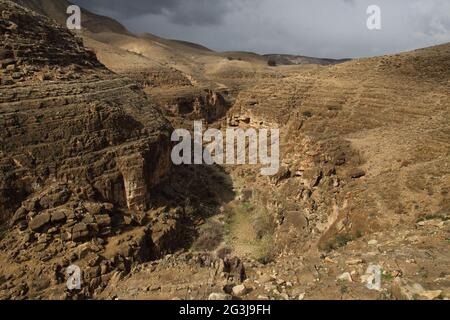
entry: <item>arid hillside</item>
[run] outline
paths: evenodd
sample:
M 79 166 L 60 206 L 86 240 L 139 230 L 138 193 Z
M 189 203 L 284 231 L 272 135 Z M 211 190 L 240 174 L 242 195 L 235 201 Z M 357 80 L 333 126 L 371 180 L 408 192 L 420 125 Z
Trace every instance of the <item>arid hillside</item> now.
M 449 269 L 450 265 L 449 228 L 450 147 L 449 44 L 396 55 L 357 60 L 334 66 L 298 72 L 273 81 L 267 79 L 239 92 L 221 127 L 262 128 L 281 128 L 282 167 L 277 176 L 269 178 L 260 176 L 258 166 L 225 166 L 225 171 L 230 175 L 236 195 L 235 199 L 224 204 L 218 214 L 206 220 L 201 228 L 205 234 L 196 243 L 202 248 L 216 248 L 216 253 L 229 252 L 244 261 L 246 278 L 243 287 L 236 286 L 236 281 L 220 275 L 220 264 L 206 269 L 197 267 L 185 252 L 168 257 L 154 264 L 143 266 L 117 287 L 106 289 L 105 297 L 114 293 L 121 297 L 153 298 L 207 298 L 210 292 L 224 292 L 248 299 L 443 299 L 449 296 Z M 371 265 L 382 272 L 381 290 L 369 290 L 366 285 L 371 275 L 367 271 Z M 151 284 L 148 290 L 133 289 L 143 282 Z
M 333 289 L 327 296 L 331 298 L 339 293 L 339 285 L 335 284 L 336 277 L 348 271 L 355 283 L 366 268 L 346 265 L 345 261 L 363 261 L 356 265 L 380 264 L 387 274 L 416 279 L 418 270 L 426 275 L 419 282 L 427 282 L 432 287 L 439 287 L 449 266 L 448 225 L 450 210 L 448 202 L 450 152 L 449 113 L 450 45 L 443 45 L 397 55 L 358 60 L 291 77 L 275 82 L 267 82 L 241 92 L 229 114 L 229 124 L 257 127 L 280 126 L 284 143 L 282 147 L 284 168 L 280 173 L 280 178 L 273 181 L 256 180 L 253 185 L 255 198 L 251 203 L 256 209 L 261 202 L 273 212 L 278 212 L 278 220 L 281 224 L 277 240 L 286 246 L 286 254 L 291 261 L 317 249 L 323 252 L 320 278 L 332 275 Z M 248 181 L 254 174 L 244 171 L 240 173 L 242 181 Z M 312 297 L 319 297 L 321 282 L 311 290 Z M 350 290 L 342 297 L 359 297 Z M 286 236 L 286 231 L 292 228 L 293 234 Z
M 286 55 L 261 56 L 253 53 L 233 51 L 218 53 L 196 44 L 160 38 L 150 34 L 133 35 L 115 20 L 83 11 L 82 31 L 69 31 L 65 26 L 67 1 L 16 0 L 0 2 L 0 123 L 4 126 L 0 134 L 0 299 L 255 299 L 263 300 L 344 299 L 450 299 L 450 44 L 391 55 L 343 62 Z M 259 165 L 173 165 L 169 155 L 173 146 L 170 137 L 174 127 L 192 130 L 193 120 L 203 120 L 205 128 L 280 129 L 281 168 L 276 176 L 261 176 Z M 66 269 L 73 264 L 82 270 L 82 289 L 68 291 Z M 380 272 L 381 287 L 373 289 L 367 287 L 373 276 L 372 269 Z

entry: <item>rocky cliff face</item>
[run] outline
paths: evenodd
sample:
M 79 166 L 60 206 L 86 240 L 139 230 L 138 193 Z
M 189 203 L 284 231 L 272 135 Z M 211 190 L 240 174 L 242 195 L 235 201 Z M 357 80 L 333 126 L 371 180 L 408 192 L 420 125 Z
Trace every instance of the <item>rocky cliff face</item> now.
M 226 116 L 228 110 L 230 106 L 230 102 L 225 98 L 227 94 L 207 89 L 189 88 L 163 89 L 148 89 L 146 90 L 155 102 L 166 110 L 168 116 L 172 118 L 191 120 L 203 120 L 207 123 L 213 123 Z
M 94 54 L 83 47 L 82 41 L 63 27 L 40 15 L 7 1 L 0 1 L 0 126 L 0 221 L 3 226 L 10 225 L 1 242 L 0 274 L 12 274 L 19 267 L 29 273 L 27 262 L 48 275 L 54 263 L 38 264 L 66 256 L 71 248 L 78 252 L 80 244 L 95 240 L 98 245 L 104 242 L 100 240 L 119 232 L 147 209 L 150 201 L 149 190 L 164 180 L 171 169 L 170 154 L 171 147 L 170 136 L 172 128 L 161 113 L 129 79 L 115 75 L 98 62 Z M 146 259 L 151 254 L 152 242 L 149 229 L 145 229 L 130 239 L 138 239 L 134 248 L 124 256 Z M 16 280 L 28 288 L 22 294 L 36 292 L 46 287 L 33 288 L 19 275 Z M 109 265 L 103 268 L 116 268 Z
M 82 42 L 68 31 L 45 18 L 6 2 L 2 2 L 1 39 L 2 68 L 0 72 L 2 83 L 0 98 L 2 131 L 1 136 L 2 146 L 1 161 L 2 165 L 1 188 L 2 218 L 8 217 L 20 205 L 20 201 L 44 188 L 49 181 L 91 185 L 97 197 L 119 205 L 126 205 L 131 209 L 145 209 L 148 188 L 158 183 L 169 169 L 169 139 L 170 127 L 160 113 L 130 81 L 112 74 L 97 61 L 94 54 L 84 49 Z
M 255 175 L 257 180 L 246 188 L 253 188 L 252 199 L 247 200 L 257 211 L 262 203 L 277 224 L 274 240 L 279 250 L 272 266 L 280 266 L 277 277 L 293 279 L 293 283 L 309 282 L 302 276 L 309 274 L 317 283 L 304 289 L 311 298 L 329 297 L 333 299 L 341 295 L 350 299 L 371 293 L 360 291 L 368 264 L 376 265 L 384 270 L 382 296 L 398 299 L 412 299 L 400 277 L 420 284 L 448 297 L 448 272 L 443 270 L 449 266 L 448 236 L 450 211 L 448 204 L 450 147 L 449 70 L 450 45 L 446 44 L 403 54 L 357 60 L 292 76 L 276 82 L 267 81 L 241 92 L 229 114 L 228 125 L 246 127 L 280 127 L 282 168 L 277 176 L 271 179 L 258 178 L 255 171 L 238 170 L 232 175 L 248 182 Z M 355 283 L 348 294 L 338 293 L 340 285 L 346 286 Z M 432 249 L 433 263 L 423 257 Z M 393 283 L 385 278 L 400 278 Z M 418 277 L 418 273 L 427 274 L 422 278 Z
M 445 200 L 439 190 L 445 189 L 448 172 L 449 142 L 444 133 L 449 131 L 448 117 L 450 68 L 448 60 L 450 55 L 449 44 L 403 54 L 357 60 L 274 82 L 269 82 L 241 92 L 229 116 L 230 125 L 253 126 L 277 126 L 282 128 L 284 177 L 281 181 L 275 179 L 283 196 L 278 203 L 285 211 L 291 195 L 293 205 L 296 197 L 305 198 L 303 190 L 307 190 L 308 211 L 320 212 L 320 205 L 324 205 L 324 212 L 317 214 L 307 213 L 309 221 L 320 220 L 318 231 L 327 231 L 321 240 L 324 247 L 331 244 L 339 234 L 352 238 L 384 229 L 401 221 L 413 223 L 423 215 L 438 215 Z M 436 183 L 427 196 L 413 187 L 410 178 L 415 177 L 424 183 L 430 175 L 436 177 Z

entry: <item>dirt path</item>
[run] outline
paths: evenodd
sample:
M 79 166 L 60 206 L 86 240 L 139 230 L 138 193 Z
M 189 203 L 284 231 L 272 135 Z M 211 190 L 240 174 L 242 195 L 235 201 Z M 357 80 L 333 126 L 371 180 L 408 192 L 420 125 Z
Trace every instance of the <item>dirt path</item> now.
M 254 256 L 258 249 L 255 239 L 256 235 L 253 227 L 251 213 L 245 205 L 236 200 L 229 205 L 232 211 L 232 215 L 228 224 L 229 230 L 226 240 L 227 244 L 233 249 L 234 254 L 240 257 L 245 257 L 249 258 Z

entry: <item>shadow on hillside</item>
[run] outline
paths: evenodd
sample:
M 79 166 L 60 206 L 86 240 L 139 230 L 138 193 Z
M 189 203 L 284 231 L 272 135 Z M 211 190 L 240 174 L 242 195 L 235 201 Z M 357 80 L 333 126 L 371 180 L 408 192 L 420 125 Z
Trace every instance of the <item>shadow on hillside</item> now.
M 182 165 L 173 167 L 172 173 L 169 179 L 154 189 L 151 193 L 151 206 L 154 212 L 162 209 L 163 214 L 169 219 L 174 215 L 178 219 L 179 233 L 173 244 L 171 251 L 176 251 L 180 249 L 190 249 L 199 237 L 209 237 L 209 235 L 205 235 L 205 230 L 200 231 L 206 220 L 221 213 L 221 208 L 230 202 L 234 200 L 235 196 L 232 179 L 221 167 L 214 165 L 210 166 L 206 165 Z M 210 237 L 219 237 L 220 241 L 214 240 L 210 240 L 213 242 L 221 242 L 222 236 L 216 233 Z M 224 230 L 221 226 L 220 234 Z

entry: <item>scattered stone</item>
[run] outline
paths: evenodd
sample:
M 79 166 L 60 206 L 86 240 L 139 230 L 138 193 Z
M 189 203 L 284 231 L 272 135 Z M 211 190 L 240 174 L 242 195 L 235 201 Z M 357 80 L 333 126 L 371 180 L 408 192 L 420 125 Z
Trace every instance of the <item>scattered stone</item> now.
M 349 266 L 358 265 L 363 264 L 363 260 L 361 259 L 350 259 L 346 261 L 346 264 Z
M 329 257 L 325 257 L 324 262 L 331 263 L 329 264 L 334 264 L 337 262 L 335 261 Z
M 94 217 L 92 215 L 88 214 L 86 215 L 85 215 L 82 221 L 84 223 L 88 225 L 94 224 L 95 222 Z
M 263 276 L 262 274 L 258 280 L 259 283 L 264 284 L 268 283 L 273 281 L 273 280 L 272 276 L 271 276 L 267 274 L 263 274 Z
M 50 234 L 56 234 L 58 231 L 59 230 L 55 227 L 51 227 L 53 228 L 48 229 L 47 233 Z
M 360 169 L 354 169 L 350 171 L 349 176 L 354 179 L 357 179 L 365 176 L 366 174 L 364 170 Z
M 28 232 L 28 233 L 25 234 L 23 239 L 24 243 L 29 243 L 33 241 L 34 240 L 34 236 L 33 233 Z

